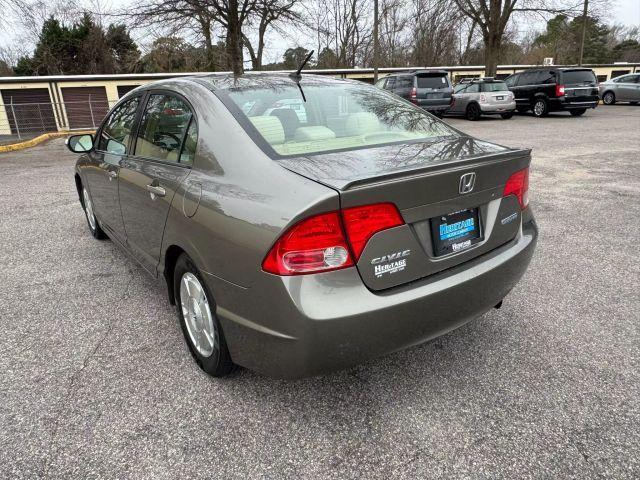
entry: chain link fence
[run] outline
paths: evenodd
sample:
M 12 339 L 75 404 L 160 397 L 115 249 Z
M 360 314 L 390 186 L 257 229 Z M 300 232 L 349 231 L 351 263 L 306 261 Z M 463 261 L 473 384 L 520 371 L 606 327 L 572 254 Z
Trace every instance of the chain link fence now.
M 42 134 L 52 132 L 94 129 L 99 126 L 106 115 L 115 102 L 109 102 L 104 99 L 90 99 L 58 103 L 50 102 L 33 103 L 29 102 L 13 103 L 0 103 L 0 144 L 6 144 L 30 139 Z

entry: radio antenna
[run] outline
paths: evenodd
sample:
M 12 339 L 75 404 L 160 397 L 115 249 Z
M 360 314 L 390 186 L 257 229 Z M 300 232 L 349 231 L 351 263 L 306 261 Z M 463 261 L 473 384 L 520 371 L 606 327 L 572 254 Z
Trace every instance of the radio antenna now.
M 302 78 L 301 73 L 302 70 L 308 62 L 312 56 L 314 52 L 312 49 L 300 65 L 296 72 L 290 74 L 290 77 L 295 80 L 298 81 Z

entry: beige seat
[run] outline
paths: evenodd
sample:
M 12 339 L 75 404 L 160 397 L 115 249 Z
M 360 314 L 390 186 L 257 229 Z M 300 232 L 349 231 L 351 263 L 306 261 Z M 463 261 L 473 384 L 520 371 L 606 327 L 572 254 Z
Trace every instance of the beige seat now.
M 285 139 L 285 133 L 281 122 L 276 116 L 256 116 L 252 117 L 248 117 L 253 125 L 267 142 L 272 145 L 278 145 L 284 143 Z
M 335 138 L 336 136 L 334 132 L 328 128 L 323 126 L 307 126 L 298 128 L 295 132 L 294 140 L 297 142 L 313 141 L 331 139 Z
M 356 136 L 379 132 L 381 128 L 380 122 L 378 118 L 375 114 L 366 112 L 357 112 L 349 115 L 346 120 L 344 128 L 344 136 Z

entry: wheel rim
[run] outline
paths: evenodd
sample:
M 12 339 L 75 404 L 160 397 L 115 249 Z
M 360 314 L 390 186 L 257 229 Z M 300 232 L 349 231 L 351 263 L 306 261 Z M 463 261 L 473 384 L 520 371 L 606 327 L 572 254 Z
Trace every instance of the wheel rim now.
M 534 106 L 534 113 L 539 116 L 543 114 L 544 112 L 545 107 L 544 102 L 540 101 L 538 101 Z
M 217 336 L 210 307 L 203 287 L 197 277 L 190 272 L 186 272 L 182 277 L 180 284 L 180 297 L 182 313 L 192 345 L 201 356 L 208 357 L 212 355 L 215 349 L 217 341 Z
M 471 119 L 473 119 L 477 117 L 477 107 L 473 106 L 469 107 L 468 116 Z
M 92 203 L 87 190 L 84 187 L 83 194 L 85 210 L 88 222 L 92 230 L 96 230 L 96 221 L 95 216 L 93 210 Z
M 611 93 L 607 93 L 605 96 L 604 100 L 606 104 L 610 104 L 612 103 L 613 95 Z

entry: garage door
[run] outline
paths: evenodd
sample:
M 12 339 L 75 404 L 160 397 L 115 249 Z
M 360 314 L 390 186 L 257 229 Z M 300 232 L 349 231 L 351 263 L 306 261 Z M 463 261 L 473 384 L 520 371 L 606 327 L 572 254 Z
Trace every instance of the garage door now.
M 55 131 L 57 130 L 53 109 L 48 89 L 44 88 L 34 88 L 30 89 L 10 89 L 2 90 L 2 99 L 8 118 L 10 130 L 14 134 L 18 134 L 22 136 L 36 135 L 44 132 Z
M 140 85 L 118 85 L 117 88 L 119 98 L 121 98 L 129 92 L 134 89 L 138 87 Z
M 67 87 L 61 89 L 68 121 L 70 129 L 94 128 L 99 126 L 109 109 L 105 87 Z

